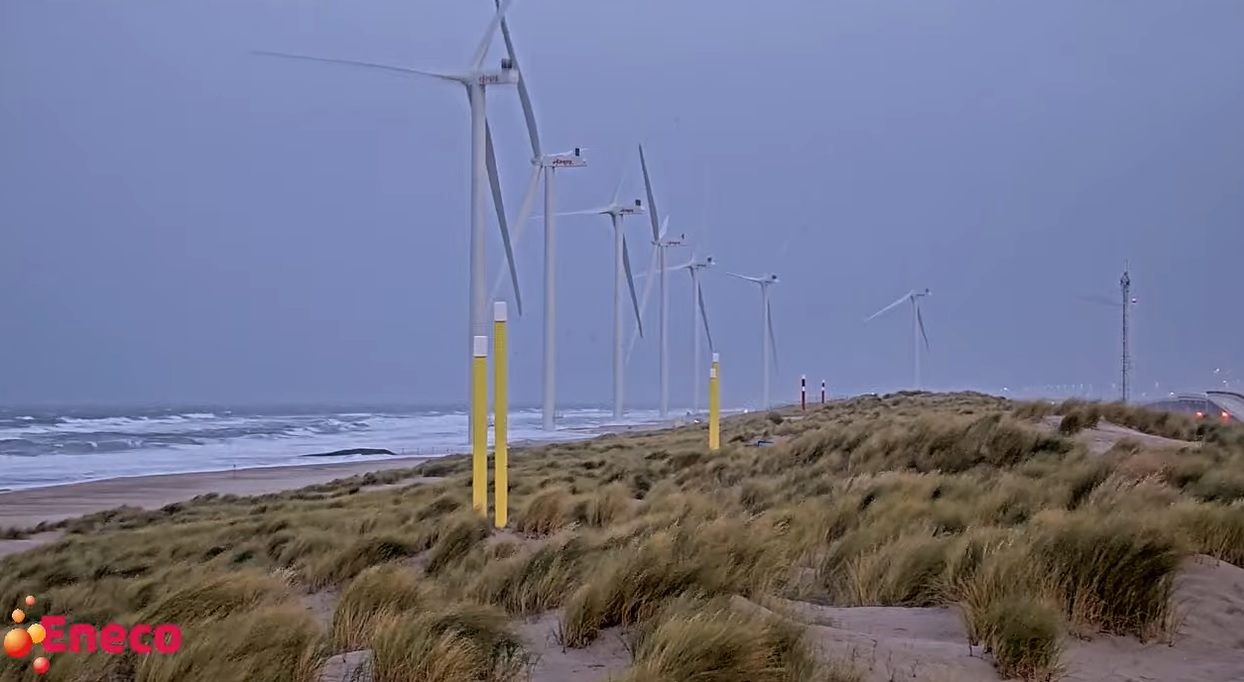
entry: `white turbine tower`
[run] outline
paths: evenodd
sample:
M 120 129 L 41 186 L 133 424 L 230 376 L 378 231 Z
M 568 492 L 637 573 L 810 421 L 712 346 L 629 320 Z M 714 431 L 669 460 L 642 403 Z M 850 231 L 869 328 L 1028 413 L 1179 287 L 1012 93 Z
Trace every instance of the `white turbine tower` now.
M 772 274 L 762 277 L 754 277 L 728 272 L 727 275 L 756 284 L 760 287 L 762 303 L 762 386 L 763 408 L 770 408 L 770 366 L 777 367 L 776 344 L 772 322 L 769 287 L 779 281 L 777 274 Z
M 691 261 L 678 269 L 686 269 L 690 276 L 693 295 L 693 305 L 699 309 L 711 358 L 715 350 L 708 323 L 707 314 L 702 291 L 702 286 L 699 276 L 699 272 L 715 264 L 712 255 L 700 259 L 693 254 Z M 699 399 L 703 388 L 701 380 L 701 361 L 700 338 L 693 313 L 692 324 L 693 393 L 693 413 L 698 414 L 700 404 Z
M 474 336 L 488 336 L 490 316 L 486 286 L 485 254 L 486 250 L 485 184 L 490 183 L 506 256 L 515 293 L 516 308 L 521 316 L 522 304 L 499 183 L 491 132 L 486 117 L 486 86 L 515 84 L 521 80 L 510 58 L 502 58 L 499 69 L 484 68 L 484 64 L 494 35 L 513 0 L 504 0 L 498 7 L 475 52 L 470 66 L 464 70 L 431 70 L 352 60 L 324 58 L 297 54 L 262 51 L 264 55 L 356 66 L 402 74 L 424 76 L 457 83 L 465 87 L 470 110 L 471 131 L 470 253 L 469 264 L 469 333 L 467 339 L 468 359 L 474 356 Z M 470 364 L 469 360 L 467 364 L 469 395 Z
M 623 417 L 624 354 L 623 349 L 623 303 L 624 291 L 629 289 L 638 329 L 642 337 L 642 323 L 626 239 L 623 229 L 623 217 L 633 215 L 640 215 L 645 213 L 642 200 L 636 199 L 630 204 L 619 203 L 625 173 L 623 173 L 610 203 L 604 207 L 560 213 L 564 216 L 585 215 L 609 215 L 614 237 L 613 359 L 613 418 L 619 420 Z
M 555 184 L 556 170 L 560 168 L 578 168 L 588 165 L 578 146 L 569 152 L 546 154 L 542 152 L 538 129 L 525 77 L 518 81 L 518 91 L 532 146 L 532 173 L 516 220 L 514 240 L 517 244 L 525 226 L 543 175 L 544 187 L 544 283 L 542 426 L 545 431 L 555 431 L 556 351 L 555 281 L 556 277 L 555 236 Z M 518 69 L 518 61 L 507 21 L 503 19 L 500 26 L 510 62 Z M 492 298 L 496 299 L 506 277 L 503 270 L 497 278 L 492 289 Z M 501 1 L 494 0 L 499 10 Z
M 644 153 L 643 146 L 639 144 L 639 152 L 647 199 L 652 235 L 653 255 L 657 262 L 655 270 L 659 284 L 659 415 L 663 420 L 669 416 L 669 393 L 668 300 L 666 256 L 667 249 L 683 245 L 683 239 L 670 239 L 665 236 L 668 225 L 668 214 L 663 225 L 658 225 L 658 210 Z M 644 297 L 646 301 L 652 280 L 649 278 Z
M 698 273 L 713 264 L 713 257 L 699 258 L 693 255 L 691 260 L 682 264 L 665 268 L 663 272 L 686 271 L 690 274 L 692 298 L 692 353 L 693 381 L 692 414 L 699 412 L 700 383 L 700 324 L 702 323 L 705 336 L 707 340 L 710 353 L 715 351 Z M 648 278 L 640 305 L 641 313 L 646 310 L 647 302 L 650 297 L 652 279 Z M 632 336 L 628 352 L 628 360 L 638 337 L 637 333 Z M 668 233 L 668 214 L 662 226 L 661 235 Z M 655 271 L 655 267 L 640 277 L 651 275 Z M 680 245 L 687 245 L 686 241 L 679 241 Z M 662 345 L 663 352 L 666 347 Z
M 866 323 L 884 314 L 906 302 L 910 302 L 912 308 L 913 348 L 913 385 L 915 390 L 921 390 L 921 367 L 920 358 L 922 341 L 926 351 L 929 350 L 929 344 L 920 309 L 920 299 L 931 295 L 931 291 L 927 288 L 922 291 L 912 290 L 891 304 L 873 314 L 865 320 Z

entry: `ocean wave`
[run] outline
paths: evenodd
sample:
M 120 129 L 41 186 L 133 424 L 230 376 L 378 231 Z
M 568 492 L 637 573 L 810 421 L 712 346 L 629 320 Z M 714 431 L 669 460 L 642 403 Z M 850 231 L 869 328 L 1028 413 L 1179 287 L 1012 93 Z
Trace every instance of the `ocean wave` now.
M 326 412 L 314 414 L 260 414 L 229 410 L 203 411 L 152 411 L 135 414 L 43 414 L 30 411 L 0 415 L 0 487 L 15 488 L 126 476 L 307 463 L 306 455 L 351 450 L 383 449 L 401 455 L 438 456 L 466 450 L 467 417 L 464 411 L 448 409 L 417 412 Z M 605 409 L 567 409 L 559 415 L 559 430 L 552 439 L 578 439 L 590 434 L 593 428 L 614 422 Z M 510 437 L 515 441 L 536 438 L 546 439 L 538 410 L 515 410 L 510 417 Z M 654 421 L 654 413 L 633 413 L 628 421 L 639 423 Z M 342 461 L 368 457 L 355 455 Z

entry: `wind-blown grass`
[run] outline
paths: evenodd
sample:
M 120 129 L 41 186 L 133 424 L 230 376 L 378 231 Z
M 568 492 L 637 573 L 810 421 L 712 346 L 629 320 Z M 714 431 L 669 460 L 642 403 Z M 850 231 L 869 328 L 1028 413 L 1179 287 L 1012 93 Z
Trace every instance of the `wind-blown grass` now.
M 499 532 L 471 512 L 468 458 L 448 458 L 405 470 L 255 498 L 209 495 L 159 510 L 118 509 L 40 528 L 65 534 L 48 545 L 0 560 L 0 605 L 38 593 L 38 609 L 91 623 L 167 620 L 182 625 L 184 649 L 172 657 L 59 655 L 45 679 L 163 682 L 228 679 L 312 682 L 319 665 L 333 653 L 370 649 L 374 680 L 520 680 L 532 663 L 512 619 L 556 611 L 562 645 L 585 648 L 616 628 L 632 641 L 634 663 L 625 680 L 691 680 L 710 670 L 720 680 L 847 680 L 856 674 L 808 647 L 798 623 L 756 608 L 775 596 L 841 606 L 959 606 L 969 636 L 1005 675 L 1043 680 L 1058 672 L 1065 634 L 1105 631 L 1146 640 L 1170 628 L 1171 590 L 1181 560 L 1199 552 L 1244 566 L 1244 432 L 1238 426 L 1097 403 L 1017 403 L 978 394 L 898 394 L 859 398 L 809 410 L 746 415 L 724 421 L 721 451 L 708 453 L 703 426 L 512 450 L 512 529 Z M 1092 454 L 1080 438 L 1102 421 L 1188 442 L 1187 447 L 1153 449 L 1137 439 L 1120 441 L 1104 455 Z M 27 679 L 25 664 L 0 660 L 0 681 Z M 762 436 L 776 444 L 751 447 Z

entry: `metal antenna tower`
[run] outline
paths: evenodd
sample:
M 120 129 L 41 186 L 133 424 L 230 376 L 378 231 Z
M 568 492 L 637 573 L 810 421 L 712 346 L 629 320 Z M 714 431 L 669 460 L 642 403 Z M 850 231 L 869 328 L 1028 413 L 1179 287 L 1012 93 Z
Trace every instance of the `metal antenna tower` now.
M 1129 310 L 1132 299 L 1130 293 L 1131 282 L 1129 272 L 1129 263 L 1125 260 L 1125 267 L 1120 280 L 1122 299 L 1122 346 L 1121 369 L 1121 399 L 1123 403 L 1127 403 L 1129 399 L 1129 389 L 1131 369 L 1130 347 Z

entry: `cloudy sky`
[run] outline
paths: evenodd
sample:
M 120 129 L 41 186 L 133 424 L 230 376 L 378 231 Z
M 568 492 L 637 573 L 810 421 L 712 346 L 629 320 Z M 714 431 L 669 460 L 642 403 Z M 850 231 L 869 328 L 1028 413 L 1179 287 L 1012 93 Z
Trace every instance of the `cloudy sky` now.
M 1117 378 L 1118 312 L 1082 297 L 1116 297 L 1124 259 L 1133 264 L 1137 393 L 1209 387 L 1217 367 L 1244 376 L 1240 265 L 1244 247 L 1244 40 L 1244 4 L 1236 0 L 1021 0 L 627 0 L 517 0 L 510 19 L 547 148 L 588 147 L 591 167 L 559 175 L 561 209 L 605 203 L 624 170 L 628 196 L 642 195 L 636 143 L 646 144 L 662 211 L 729 271 L 780 274 L 773 301 L 779 356 L 774 393 L 793 396 L 801 373 L 839 393 L 903 388 L 912 384 L 911 322 L 903 309 L 865 325 L 863 319 L 914 287 L 933 290 L 923 309 L 932 348 L 924 362 L 925 385 L 941 388 L 1090 384 L 1105 394 Z M 0 1 L 0 403 L 460 402 L 465 400 L 469 126 L 461 87 L 434 81 L 256 56 L 258 48 L 451 69 L 466 64 L 492 12 L 490 0 Z M 609 400 L 613 245 L 604 218 L 561 220 L 560 393 L 566 401 L 603 404 Z M 704 281 L 729 404 L 754 403 L 760 390 L 760 308 L 756 288 L 718 275 Z M 514 398 L 532 404 L 539 398 L 541 244 L 539 222 L 528 225 L 517 249 L 527 308 L 512 330 Z M 489 96 L 509 213 L 516 212 L 530 156 L 517 96 L 498 87 Z M 690 378 L 690 285 L 682 275 L 671 282 L 674 404 L 687 404 Z M 656 402 L 655 305 L 626 373 L 632 405 Z M 628 222 L 637 269 L 649 262 L 644 222 Z M 495 227 L 490 224 L 490 281 L 501 261 Z

